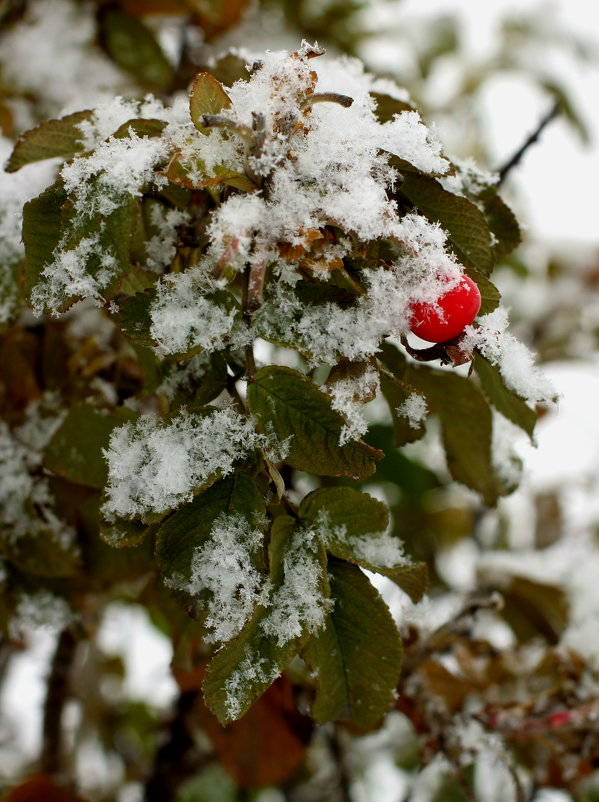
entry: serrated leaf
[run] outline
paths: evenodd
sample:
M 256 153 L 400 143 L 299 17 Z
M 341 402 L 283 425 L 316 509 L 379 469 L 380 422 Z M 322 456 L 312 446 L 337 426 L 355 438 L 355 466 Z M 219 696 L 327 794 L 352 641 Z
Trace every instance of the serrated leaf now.
M 237 636 L 226 644 L 217 652 L 208 666 L 203 687 L 206 703 L 223 725 L 241 717 L 279 675 L 309 638 L 313 625 L 313 604 L 319 608 L 326 603 L 329 591 L 326 573 L 326 555 L 320 541 L 308 540 L 293 518 L 284 515 L 276 517 L 271 528 L 270 555 L 270 593 L 266 603 L 257 607 L 251 619 Z M 302 595 L 298 596 L 297 580 L 287 575 L 299 564 L 302 575 Z M 309 595 L 311 590 L 316 591 L 316 599 Z
M 507 387 L 498 368 L 490 363 L 487 359 L 480 354 L 476 354 L 474 361 L 474 369 L 479 377 L 483 391 L 490 403 L 505 417 L 521 428 L 532 438 L 537 418 L 536 412 L 522 399 L 515 393 Z
M 335 557 L 354 563 L 390 578 L 416 602 L 422 598 L 428 586 L 428 576 L 425 564 L 412 564 L 401 555 L 401 542 L 390 536 L 385 536 L 389 523 L 389 511 L 386 504 L 363 492 L 347 487 L 318 488 L 306 496 L 300 504 L 299 515 L 311 525 L 320 526 L 324 534 L 327 551 Z
M 392 703 L 400 675 L 402 658 L 402 649 L 400 636 L 389 610 L 374 587 L 357 567 L 332 559 L 328 567 L 334 605 L 327 618 L 325 628 L 311 638 L 304 648 L 303 655 L 311 668 L 317 672 L 319 687 L 311 712 L 318 723 L 334 720 L 349 720 L 362 730 L 371 729 L 384 716 Z
M 247 392 L 248 406 L 264 432 L 274 431 L 280 441 L 288 441 L 288 449 L 284 461 L 292 467 L 319 475 L 365 478 L 375 471 L 374 462 L 382 457 L 382 453 L 360 441 L 352 441 L 340 446 L 339 437 L 345 422 L 341 415 L 331 408 L 331 399 L 321 391 L 312 380 L 301 373 L 286 367 L 268 366 L 259 370 Z
M 481 392 L 467 379 L 457 374 L 421 366 L 410 366 L 406 373 L 406 381 L 424 394 L 432 412 L 438 415 L 441 425 L 442 440 L 446 455 L 447 465 L 453 478 L 481 494 L 486 504 L 490 506 L 494 505 L 503 490 L 493 469 L 492 460 L 492 416 L 491 411 Z
M 48 120 L 20 135 L 16 141 L 13 150 L 5 167 L 6 172 L 14 172 L 31 163 L 51 158 L 68 156 L 81 152 L 85 149 L 82 139 L 83 134 L 79 126 L 81 122 L 89 120 L 93 117 L 93 110 L 86 110 L 74 113 L 58 119 Z
M 217 115 L 224 109 L 230 108 L 231 101 L 222 84 L 212 75 L 206 72 L 200 72 L 195 79 L 190 92 L 190 113 L 192 121 L 197 129 L 202 133 L 206 134 L 210 133 L 210 129 L 201 125 L 200 120 L 203 115 Z
M 104 413 L 89 404 L 84 403 L 71 408 L 63 422 L 50 441 L 44 452 L 44 466 L 57 475 L 77 484 L 98 489 L 104 487 L 107 477 L 107 469 L 102 450 L 108 447 L 111 432 L 115 427 L 137 419 L 139 414 L 124 408 L 120 408 L 111 413 Z
M 143 84 L 151 88 L 166 90 L 171 86 L 174 77 L 173 68 L 162 50 L 152 30 L 138 18 L 113 8 L 102 13 L 100 20 L 100 36 L 105 49 L 118 66 L 131 74 Z
M 23 210 L 23 223 L 22 234 L 25 247 L 25 290 L 29 294 L 38 281 L 45 266 L 53 261 L 53 252 L 60 242 L 62 230 L 62 209 L 67 197 L 65 190 L 61 182 L 56 182 L 37 197 L 26 203 Z
M 448 242 L 464 266 L 475 269 L 486 275 L 490 273 L 495 263 L 495 254 L 492 246 L 489 227 L 484 214 L 473 202 L 466 197 L 455 195 L 447 190 L 433 177 L 414 172 L 405 172 L 401 192 L 409 198 L 418 208 L 421 213 L 433 222 L 438 222 L 448 233 Z
M 240 472 L 231 475 L 215 483 L 191 502 L 181 507 L 160 526 L 157 532 L 156 547 L 156 557 L 161 570 L 167 576 L 178 575 L 188 581 L 191 576 L 191 565 L 194 552 L 210 535 L 213 524 L 217 517 L 223 514 L 239 514 L 252 523 L 260 520 L 264 515 L 265 509 L 263 499 L 252 479 L 246 473 Z

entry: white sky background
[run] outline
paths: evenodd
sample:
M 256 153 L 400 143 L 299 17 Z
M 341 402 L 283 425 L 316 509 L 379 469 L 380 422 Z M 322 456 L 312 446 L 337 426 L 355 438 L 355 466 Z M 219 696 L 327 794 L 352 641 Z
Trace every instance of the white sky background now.
M 575 106 L 589 127 L 593 141 L 591 147 L 583 147 L 569 124 L 563 120 L 554 121 L 545 131 L 539 143 L 530 149 L 510 180 L 514 182 L 518 196 L 518 204 L 532 230 L 542 239 L 599 245 L 599 204 L 597 186 L 599 178 L 599 66 L 585 68 L 575 65 L 573 59 L 554 58 L 544 65 L 556 73 L 568 88 Z M 514 13 L 522 14 L 541 10 L 557 19 L 557 30 L 572 31 L 594 43 L 599 61 L 599 4 L 590 0 L 486 0 L 405 0 L 397 10 L 409 31 L 409 19 L 428 19 L 446 13 L 459 13 L 464 51 L 460 54 L 475 63 L 484 59 L 493 48 L 501 18 Z M 499 166 L 518 148 L 537 125 L 550 106 L 547 96 L 523 82 L 521 78 L 505 76 L 490 85 L 484 95 L 483 109 L 487 119 L 486 138 Z M 393 4 L 385 4 L 389 10 Z

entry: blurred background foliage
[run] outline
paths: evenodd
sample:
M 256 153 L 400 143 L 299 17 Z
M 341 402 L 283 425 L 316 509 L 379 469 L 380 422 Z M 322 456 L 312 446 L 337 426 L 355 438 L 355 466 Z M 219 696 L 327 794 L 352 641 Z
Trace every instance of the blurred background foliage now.
M 17 735 L 7 717 L 0 729 L 6 802 L 76 799 L 65 778 L 74 778 L 86 799 L 103 802 L 139 799 L 183 802 L 405 800 L 456 802 L 533 799 L 541 787 L 560 788 L 578 802 L 599 801 L 597 668 L 561 640 L 572 619 L 568 585 L 518 564 L 517 549 L 542 554 L 568 536 L 560 487 L 529 491 L 524 503 L 525 522 L 514 520 L 514 507 L 486 510 L 474 495 L 453 485 L 431 439 L 400 450 L 392 445 L 392 427 L 378 420 L 374 403 L 368 441 L 387 453 L 366 490 L 386 497 L 409 556 L 429 563 L 431 580 L 429 608 L 402 617 L 408 602 L 383 587 L 398 615 L 406 648 L 404 676 L 395 709 L 374 733 L 356 733 L 341 725 L 316 728 L 306 714 L 313 681 L 300 661 L 240 721 L 223 730 L 201 701 L 203 652 L 186 617 L 154 576 L 136 575 L 136 549 L 114 552 L 94 537 L 96 523 L 90 522 L 82 574 L 59 549 L 47 553 L 40 576 L 39 555 L 5 553 L 25 588 L 43 585 L 56 594 L 73 593 L 86 617 L 86 634 L 80 648 L 63 633 L 50 664 L 41 757 L 19 752 Z M 498 77 L 509 76 L 533 86 L 548 110 L 556 100 L 573 136 L 589 142 L 588 124 L 555 64 L 597 65 L 597 45 L 561 28 L 540 7 L 505 17 L 492 48 L 474 58 L 465 52 L 459 14 L 410 16 L 400 0 L 333 1 L 321 0 L 114 0 L 0 0 L 0 128 L 8 141 L 43 119 L 113 95 L 170 97 L 185 90 L 198 70 L 211 70 L 225 83 L 243 75 L 243 53 L 283 47 L 295 49 L 301 37 L 324 45 L 329 52 L 360 57 L 372 71 L 391 77 L 407 89 L 428 122 L 437 124 L 447 152 L 497 169 L 482 106 L 486 90 Z M 599 331 L 599 255 L 540 247 L 532 230 L 521 247 L 495 272 L 518 336 L 535 349 L 541 362 L 590 358 L 597 350 Z M 74 335 L 60 320 L 32 325 L 30 320 L 0 332 L 0 402 L 6 419 L 57 386 L 74 398 L 93 376 L 117 382 L 121 388 L 138 388 L 142 379 L 117 335 L 99 340 L 91 327 Z M 172 711 L 126 691 L 126 665 L 97 639 L 105 609 L 114 604 L 145 606 L 149 626 L 173 643 L 173 670 L 177 686 Z M 0 653 L 0 679 L 10 680 L 13 665 L 39 633 L 23 620 L 21 629 L 5 628 Z M 54 727 L 52 683 L 65 683 L 65 665 L 71 677 L 65 710 L 69 749 L 59 756 L 46 748 Z M 45 46 L 30 52 L 30 68 L 23 69 L 23 51 L 41 35 Z M 485 562 L 485 553 L 517 554 L 513 562 Z M 475 587 L 459 568 L 460 559 L 475 566 Z M 70 366 L 67 375 L 56 376 L 56 354 Z M 504 194 L 519 204 L 509 179 Z M 307 477 L 296 476 L 297 490 L 306 490 Z M 236 50 L 214 66 L 214 58 L 231 48 Z M 5 623 L 14 610 L 0 610 Z M 84 509 L 84 497 L 72 501 Z

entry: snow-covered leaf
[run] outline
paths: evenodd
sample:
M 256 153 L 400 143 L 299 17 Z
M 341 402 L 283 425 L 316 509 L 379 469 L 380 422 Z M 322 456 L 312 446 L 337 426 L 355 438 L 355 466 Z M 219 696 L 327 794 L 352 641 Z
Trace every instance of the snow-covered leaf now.
M 485 215 L 490 229 L 494 237 L 494 243 L 495 261 L 499 262 L 519 245 L 522 239 L 521 231 L 515 216 L 512 211 L 497 193 L 496 188 L 489 187 L 477 196 L 477 200 L 483 204 Z
M 203 544 L 209 537 L 215 520 L 221 515 L 239 514 L 249 522 L 260 521 L 264 514 L 264 502 L 253 481 L 246 473 L 237 472 L 214 484 L 198 496 L 190 503 L 183 506 L 161 524 L 157 532 L 156 547 L 156 556 L 161 570 L 166 576 L 177 575 L 187 582 L 191 579 L 192 560 L 195 549 Z
M 359 568 L 337 560 L 330 560 L 328 568 L 334 605 L 327 617 L 324 629 L 312 637 L 303 650 L 303 655 L 310 667 L 318 673 L 318 692 L 312 708 L 312 714 L 319 723 L 335 720 L 350 720 L 361 730 L 371 729 L 384 716 L 392 703 L 400 675 L 402 658 L 401 638 L 390 612 L 378 593 Z
M 68 156 L 84 150 L 82 131 L 79 126 L 82 121 L 92 119 L 93 111 L 87 110 L 74 113 L 61 118 L 45 121 L 36 127 L 21 134 L 15 143 L 14 148 L 5 168 L 7 172 L 14 172 L 31 163 L 50 158 Z
M 389 406 L 393 422 L 394 441 L 397 446 L 402 446 L 418 440 L 424 435 L 426 430 L 425 423 L 427 410 L 425 398 L 404 382 L 389 374 L 381 373 L 381 390 Z
M 203 687 L 206 703 L 222 724 L 238 719 L 272 683 L 306 642 L 310 635 L 322 626 L 328 605 L 329 590 L 326 575 L 326 554 L 317 536 L 298 527 L 295 519 L 285 515 L 276 517 L 271 528 L 270 555 L 270 592 L 267 599 L 257 607 L 252 617 L 239 634 L 216 653 L 208 667 Z
M 390 578 L 416 602 L 422 598 L 428 586 L 427 565 L 411 563 L 403 553 L 403 544 L 394 536 L 387 533 L 389 522 L 389 511 L 385 504 L 366 493 L 347 487 L 318 488 L 306 496 L 300 506 L 299 513 L 310 525 L 319 528 L 328 552 L 335 557 L 354 563 Z
M 53 262 L 53 254 L 60 241 L 62 229 L 61 213 L 63 205 L 68 197 L 61 182 L 56 182 L 46 189 L 42 194 L 26 203 L 23 210 L 23 225 L 22 234 L 25 247 L 25 289 L 28 294 L 37 283 L 45 266 Z
M 533 433 L 537 418 L 535 411 L 511 389 L 507 387 L 498 367 L 492 364 L 480 354 L 476 354 L 474 361 L 474 368 L 479 377 L 483 391 L 488 400 L 502 415 L 510 420 L 526 432 L 532 438 Z
M 293 467 L 320 475 L 366 478 L 375 471 L 374 462 L 382 457 L 382 453 L 360 441 L 351 441 L 340 447 L 339 438 L 345 422 L 342 416 L 331 407 L 331 400 L 307 377 L 299 372 L 285 367 L 269 366 L 262 369 L 256 374 L 254 382 L 249 385 L 247 394 L 250 410 L 257 419 L 262 430 L 266 433 L 274 431 L 280 441 L 288 441 L 285 462 Z
M 448 232 L 450 244 L 456 255 L 465 266 L 475 269 L 486 275 L 490 273 L 495 263 L 495 256 L 491 240 L 491 234 L 485 215 L 472 201 L 465 197 L 456 195 L 445 189 L 435 178 L 413 171 L 405 171 L 401 190 L 416 206 L 423 215 L 433 222 L 438 222 Z

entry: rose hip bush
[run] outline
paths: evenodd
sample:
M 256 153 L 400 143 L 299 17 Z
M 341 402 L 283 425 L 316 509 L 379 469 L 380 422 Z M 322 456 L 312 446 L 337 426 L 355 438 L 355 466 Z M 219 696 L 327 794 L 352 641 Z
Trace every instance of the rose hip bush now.
M 500 434 L 517 426 L 532 438 L 536 406 L 553 395 L 526 348 L 507 331 L 507 316 L 489 275 L 521 239 L 516 219 L 498 193 L 496 175 L 450 159 L 403 89 L 367 73 L 357 59 L 331 57 L 305 41 L 296 52 L 271 51 L 246 59 L 231 53 L 194 77 L 189 93 L 139 99 L 117 97 L 40 123 L 18 137 L 6 161 L 6 184 L 22 208 L 22 232 L 7 239 L 2 286 L 0 359 L 3 367 L 0 437 L 2 551 L 6 575 L 2 599 L 3 626 L 10 639 L 34 608 L 43 609 L 65 631 L 89 639 L 106 604 L 123 594 L 145 606 L 175 644 L 173 668 L 182 690 L 202 687 L 204 727 L 235 722 L 262 703 L 286 711 L 291 680 L 304 689 L 305 708 L 316 723 L 344 721 L 362 733 L 376 726 L 394 702 L 402 668 L 402 643 L 397 625 L 365 570 L 386 577 L 415 603 L 427 592 L 427 564 L 404 545 L 387 503 L 368 491 L 377 472 L 382 481 L 396 481 L 398 448 L 423 438 L 440 438 L 449 474 L 491 507 L 517 485 L 519 464 Z M 410 330 L 436 345 L 418 349 Z

